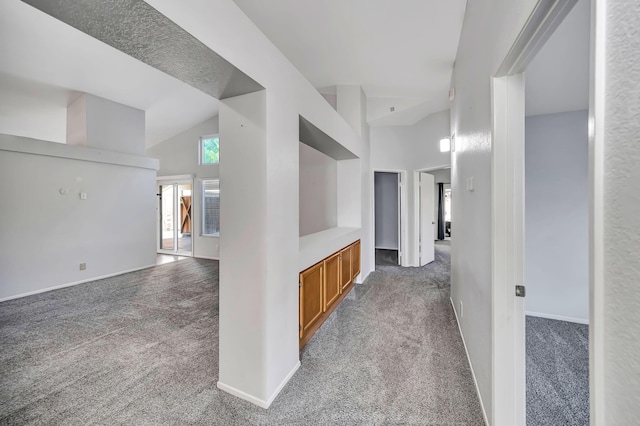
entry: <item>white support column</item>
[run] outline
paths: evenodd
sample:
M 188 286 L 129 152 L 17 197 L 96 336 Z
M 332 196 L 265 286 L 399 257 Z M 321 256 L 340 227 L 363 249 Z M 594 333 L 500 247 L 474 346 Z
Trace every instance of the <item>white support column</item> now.
M 298 234 L 298 166 L 297 114 L 284 114 L 276 99 L 267 99 L 266 90 L 221 101 L 220 112 L 220 164 L 221 212 L 220 269 L 219 388 L 264 408 L 268 407 L 299 366 L 297 326 L 298 300 L 297 272 Z

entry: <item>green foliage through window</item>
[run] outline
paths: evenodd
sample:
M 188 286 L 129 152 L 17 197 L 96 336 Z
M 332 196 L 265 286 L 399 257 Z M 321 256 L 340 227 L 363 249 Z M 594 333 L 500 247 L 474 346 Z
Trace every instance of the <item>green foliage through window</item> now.
M 219 136 L 214 136 L 212 137 L 205 137 L 201 138 L 202 164 L 212 164 L 219 163 Z

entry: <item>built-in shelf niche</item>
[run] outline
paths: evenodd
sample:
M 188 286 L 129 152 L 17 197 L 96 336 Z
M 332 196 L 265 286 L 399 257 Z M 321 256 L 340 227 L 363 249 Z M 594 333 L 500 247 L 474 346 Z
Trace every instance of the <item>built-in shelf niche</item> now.
M 360 238 L 361 198 L 361 166 L 359 157 L 300 115 L 299 123 L 300 157 L 299 178 L 300 204 L 299 208 L 300 234 L 300 267 L 305 268 L 327 256 L 326 255 Z

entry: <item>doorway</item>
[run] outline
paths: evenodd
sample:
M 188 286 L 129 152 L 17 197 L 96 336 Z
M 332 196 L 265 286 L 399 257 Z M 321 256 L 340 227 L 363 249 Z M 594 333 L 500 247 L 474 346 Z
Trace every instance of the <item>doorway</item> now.
M 569 97 L 562 91 L 581 78 L 573 70 L 565 81 L 556 86 L 551 77 L 563 68 L 561 59 L 567 58 L 575 64 L 577 52 L 583 50 L 588 54 L 589 20 L 585 21 L 587 38 L 584 50 L 566 41 L 558 46 L 569 46 L 568 52 L 559 53 L 556 47 L 548 67 L 554 72 L 544 74 L 539 88 L 526 91 L 525 70 L 528 78 L 534 62 L 556 35 L 576 4 L 588 12 L 590 0 L 573 0 L 565 2 L 538 2 L 529 20 L 492 81 L 492 269 L 493 379 L 495 424 L 523 424 L 530 421 L 535 424 L 559 424 L 589 424 L 588 361 L 581 360 L 582 383 L 571 382 L 572 373 L 563 363 L 575 364 L 577 359 L 571 350 L 572 362 L 565 356 L 533 362 L 533 358 L 545 358 L 545 344 L 554 344 L 549 353 L 559 354 L 567 341 L 556 331 L 550 330 L 548 319 L 531 321 L 524 314 L 534 302 L 533 295 L 542 288 L 533 287 L 534 272 L 548 272 L 555 269 L 551 264 L 535 264 L 532 254 L 536 252 L 544 257 L 555 252 L 553 261 L 564 260 L 563 268 L 556 269 L 560 275 L 567 273 L 567 262 L 577 251 L 562 248 L 560 241 L 570 230 L 565 226 L 555 230 L 556 225 L 564 223 L 572 226 L 583 220 L 588 223 L 587 212 L 582 210 L 580 218 L 566 208 L 587 204 L 588 166 L 584 161 L 584 188 L 570 188 L 565 184 L 570 172 L 567 161 L 575 158 L 566 133 L 549 146 L 550 151 L 540 156 L 541 145 L 550 141 L 545 135 L 559 136 L 558 129 L 567 130 L 567 121 L 557 126 L 554 120 L 583 120 L 584 160 L 587 152 L 588 80 L 585 76 L 584 114 L 567 116 L 566 102 Z M 525 115 L 534 115 L 530 100 L 543 94 L 556 105 L 545 105 L 537 113 L 540 117 L 529 120 Z M 542 392 L 556 395 L 534 409 L 530 400 L 538 389 L 550 386 L 555 389 Z M 560 287 L 556 286 L 553 294 L 538 299 L 536 303 L 549 309 L 561 299 Z M 538 366 L 554 365 L 549 371 L 555 378 L 542 384 L 546 372 Z M 585 198 L 579 203 L 565 201 L 579 191 Z M 590 58 L 586 57 L 582 72 L 588 76 Z M 588 226 L 585 226 L 580 245 L 584 249 Z M 578 387 L 586 388 L 586 399 L 580 396 Z M 529 380 L 534 376 L 538 383 L 529 389 Z M 589 277 L 583 279 L 584 289 L 588 290 Z M 574 303 L 578 295 L 571 291 L 570 301 Z M 536 326 L 539 330 L 530 335 L 529 326 Z M 525 149 L 525 135 L 532 136 Z M 554 336 L 546 341 L 539 336 Z M 568 328 L 560 323 L 561 332 Z M 558 171 L 555 175 L 552 169 L 557 166 Z M 588 291 L 583 295 L 588 302 Z M 535 141 L 539 146 L 529 145 Z
M 179 181 L 169 180 L 158 180 L 158 225 L 157 252 L 164 254 L 178 254 L 184 256 L 191 256 L 193 251 L 192 228 L 193 230 L 192 213 L 192 191 L 193 185 L 191 180 L 183 180 Z
M 415 201 L 416 235 L 414 251 L 416 258 L 415 262 L 416 266 L 423 266 L 435 259 L 434 241 L 451 240 L 451 166 L 441 166 L 437 168 L 416 171 L 414 175 L 415 195 Z
M 375 259 L 376 265 L 403 265 L 403 260 L 403 193 L 403 185 L 402 172 L 394 171 L 374 171 L 374 213 L 375 235 Z

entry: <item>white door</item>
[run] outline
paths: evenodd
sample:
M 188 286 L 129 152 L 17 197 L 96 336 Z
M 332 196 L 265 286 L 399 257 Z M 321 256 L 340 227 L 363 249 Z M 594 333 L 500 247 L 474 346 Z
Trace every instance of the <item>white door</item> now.
M 435 260 L 434 235 L 434 224 L 435 220 L 434 213 L 434 204 L 435 200 L 434 193 L 434 176 L 430 174 L 421 172 L 420 175 L 420 267 Z

